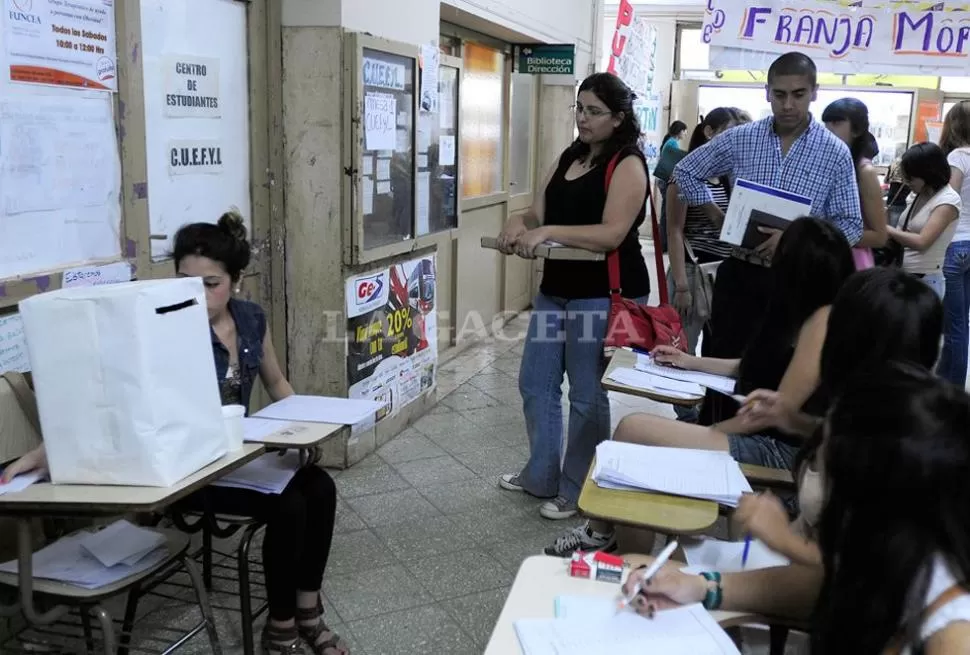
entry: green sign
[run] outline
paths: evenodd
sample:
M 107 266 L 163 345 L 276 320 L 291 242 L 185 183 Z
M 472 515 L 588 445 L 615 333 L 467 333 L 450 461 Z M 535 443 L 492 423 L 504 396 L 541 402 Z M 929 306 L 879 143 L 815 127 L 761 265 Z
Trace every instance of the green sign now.
M 575 60 L 575 46 L 571 44 L 534 44 L 518 46 L 518 72 L 524 74 L 574 74 Z

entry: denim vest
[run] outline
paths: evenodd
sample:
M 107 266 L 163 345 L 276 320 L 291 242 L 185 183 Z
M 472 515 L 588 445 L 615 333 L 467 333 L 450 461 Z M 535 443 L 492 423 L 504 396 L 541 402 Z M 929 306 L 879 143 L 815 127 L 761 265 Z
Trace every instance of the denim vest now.
M 251 393 L 258 374 L 263 352 L 263 339 L 266 333 L 267 324 L 265 313 L 259 305 L 244 300 L 230 299 L 228 308 L 236 326 L 242 404 L 248 412 Z M 210 331 L 218 381 L 225 379 L 229 365 L 229 351 L 210 328 Z

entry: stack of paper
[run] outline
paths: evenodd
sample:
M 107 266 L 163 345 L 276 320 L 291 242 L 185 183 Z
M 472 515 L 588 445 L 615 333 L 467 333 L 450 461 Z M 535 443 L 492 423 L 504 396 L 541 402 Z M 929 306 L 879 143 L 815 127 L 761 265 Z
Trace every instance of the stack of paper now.
M 662 396 L 687 400 L 699 399 L 704 396 L 704 389 L 700 384 L 679 381 L 668 377 L 663 377 L 646 372 L 630 368 L 617 367 L 610 372 L 609 378 L 618 383 L 627 386 L 650 391 Z
M 704 539 L 692 544 L 681 542 L 684 550 L 687 561 L 691 568 L 707 571 L 734 572 L 784 566 L 790 563 L 788 559 L 768 548 L 763 542 L 756 540 L 751 541 L 746 564 L 742 565 L 745 542 L 731 542 L 712 539 Z
M 254 415 L 257 418 L 285 421 L 337 424 L 352 426 L 374 415 L 382 406 L 380 402 L 366 400 L 311 396 L 294 395 L 272 404 Z
M 298 452 L 287 452 L 282 454 L 273 453 L 265 455 L 213 482 L 213 486 L 248 489 L 266 494 L 280 494 L 285 488 L 296 473 L 300 465 Z
M 628 611 L 617 614 L 615 603 L 608 599 L 584 598 L 572 598 L 565 618 L 551 619 L 529 619 L 516 621 L 514 625 L 524 655 L 586 655 L 590 653 L 609 653 L 613 655 L 641 655 L 645 653 L 662 653 L 666 655 L 741 655 L 730 638 L 701 605 L 696 605 L 660 612 L 651 620 Z M 563 604 L 560 598 L 560 611 Z
M 272 435 L 292 425 L 292 422 L 280 420 L 250 417 L 246 417 L 242 419 L 243 425 L 244 441 L 249 442 L 264 442 Z
M 0 495 L 11 493 L 15 493 L 23 490 L 44 478 L 47 474 L 35 473 L 26 473 L 17 476 L 7 484 L 0 483 Z
M 636 370 L 651 374 L 656 376 L 698 385 L 728 395 L 734 394 L 737 381 L 733 378 L 703 372 L 689 371 L 659 364 L 654 361 L 652 357 L 638 353 L 637 357 Z
M 61 539 L 33 554 L 32 571 L 35 578 L 57 581 L 89 589 L 98 589 L 115 583 L 128 577 L 148 570 L 165 560 L 168 556 L 168 550 L 164 545 L 165 538 L 151 531 L 136 527 L 126 522 L 119 522 L 127 524 L 119 527 L 115 524 L 100 531 L 110 531 L 107 538 L 100 537 L 98 532 L 81 532 Z M 18 569 L 16 560 L 0 564 L 0 571 L 16 574 Z M 149 542 L 159 544 L 147 551 L 143 550 Z M 106 566 L 99 558 L 115 564 Z M 161 538 L 148 537 L 141 533 L 149 533 Z M 91 549 L 98 554 L 93 555 Z
M 593 479 L 600 487 L 618 489 L 637 489 L 715 501 L 735 508 L 744 493 L 751 493 L 752 489 L 737 463 L 725 452 L 644 446 L 635 444 L 606 441 L 597 446 L 596 465 L 593 472 Z

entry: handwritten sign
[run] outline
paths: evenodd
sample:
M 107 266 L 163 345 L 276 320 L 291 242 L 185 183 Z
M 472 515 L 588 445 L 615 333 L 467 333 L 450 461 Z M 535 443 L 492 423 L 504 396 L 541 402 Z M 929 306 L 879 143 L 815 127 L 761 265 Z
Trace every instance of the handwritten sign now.
M 389 95 L 377 93 L 366 93 L 365 98 L 364 116 L 365 128 L 365 148 L 370 151 L 377 150 L 394 150 L 396 146 L 396 98 Z
M 117 283 L 127 282 L 131 280 L 132 270 L 129 262 L 119 262 L 106 265 L 81 267 L 66 270 L 63 274 L 62 283 L 62 288 L 98 286 Z
M 22 372 L 30 372 L 30 367 L 22 322 L 19 314 L 13 314 L 0 317 L 0 374 L 11 371 Z
M 879 72 L 939 73 L 953 75 L 955 69 L 966 71 L 970 58 L 970 11 L 935 11 L 904 8 L 845 7 L 817 0 L 802 3 L 796 6 L 781 0 L 765 0 L 750 5 L 729 0 L 707 0 L 702 38 L 712 46 L 711 65 L 720 68 L 751 68 L 785 52 L 800 51 L 812 57 L 821 70 L 839 73 L 871 71 L 876 64 Z
M 171 117 L 184 117 L 217 118 L 221 117 L 219 72 L 220 64 L 218 59 L 181 55 L 171 55 L 164 58 L 165 82 L 165 115 Z
M 610 57 L 607 70 L 621 79 L 639 96 L 644 97 L 652 92 L 657 48 L 657 29 L 646 22 L 642 17 L 636 16 L 634 6 L 627 0 L 621 0 L 610 50 Z
M 363 65 L 363 82 L 365 86 L 385 88 L 404 91 L 406 82 L 406 69 L 403 65 L 391 63 L 376 59 L 364 58 Z

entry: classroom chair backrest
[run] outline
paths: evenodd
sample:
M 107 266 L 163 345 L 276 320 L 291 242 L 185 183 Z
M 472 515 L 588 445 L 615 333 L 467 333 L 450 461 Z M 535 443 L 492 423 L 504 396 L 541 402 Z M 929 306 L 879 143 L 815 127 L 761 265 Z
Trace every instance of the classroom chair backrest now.
M 20 457 L 41 443 L 41 432 L 35 395 L 23 374 L 12 372 L 0 375 L 0 463 L 8 462 Z

